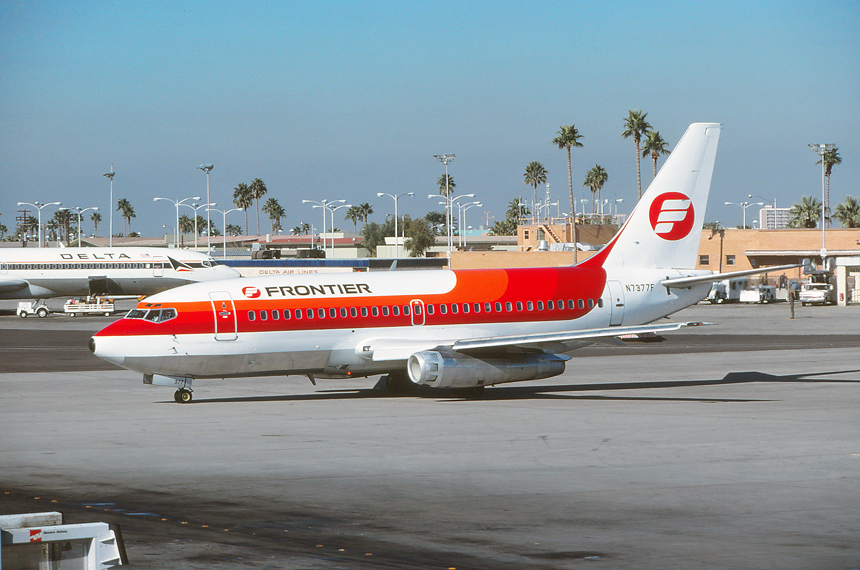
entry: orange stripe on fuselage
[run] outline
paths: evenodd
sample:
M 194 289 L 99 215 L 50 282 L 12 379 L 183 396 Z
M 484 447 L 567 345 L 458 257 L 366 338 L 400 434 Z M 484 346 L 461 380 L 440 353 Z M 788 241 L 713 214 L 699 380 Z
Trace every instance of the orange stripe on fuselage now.
M 424 326 L 571 320 L 582 317 L 590 311 L 588 299 L 596 301 L 601 297 L 606 281 L 605 271 L 601 268 L 564 267 L 548 268 L 474 270 L 455 271 L 456 284 L 450 292 L 421 295 L 373 295 L 325 297 L 234 298 L 238 332 L 315 330 L 351 328 L 412 327 L 412 316 L 403 314 L 403 308 L 416 299 L 434 307 L 434 314 L 422 314 Z M 137 309 L 169 307 L 177 310 L 177 318 L 161 323 L 154 323 L 141 319 L 120 319 L 102 330 L 95 336 L 116 336 L 182 334 L 214 334 L 213 304 L 207 299 L 190 302 L 139 303 Z M 400 306 L 400 315 L 372 316 L 371 307 Z M 585 307 L 569 309 L 567 301 L 585 300 Z M 293 318 L 283 319 L 283 310 L 290 310 Z M 449 309 L 445 315 L 440 312 L 439 306 L 444 304 Z M 451 312 L 451 305 L 457 303 L 459 310 L 456 314 Z M 281 319 L 271 319 L 271 311 L 277 311 Z M 325 309 L 325 318 L 318 318 L 318 309 Z M 336 318 L 330 318 L 330 308 L 337 309 Z M 270 318 L 260 319 L 260 312 L 265 310 Z M 347 308 L 347 317 L 341 317 L 341 307 Z M 556 306 L 552 311 L 546 307 L 549 300 Z M 222 311 L 221 301 L 216 301 L 216 311 Z M 526 310 L 528 301 L 533 302 L 533 311 Z M 469 304 L 469 313 L 463 312 L 463 303 Z M 491 312 L 485 312 L 485 303 L 491 303 Z M 313 318 L 307 318 L 307 309 L 313 309 Z M 537 310 L 538 300 L 544 304 L 544 310 Z M 348 311 L 356 308 L 357 316 L 353 318 Z M 302 319 L 295 318 L 295 311 L 302 311 Z M 506 311 L 506 303 L 512 303 L 513 311 Z M 367 316 L 361 316 L 361 308 L 368 308 Z M 502 312 L 496 311 L 496 302 L 502 304 Z M 479 303 L 480 312 L 474 312 L 474 303 Z M 254 312 L 256 320 L 249 320 L 249 312 Z M 517 310 L 517 302 L 523 303 L 523 310 Z M 562 301 L 564 309 L 557 308 Z

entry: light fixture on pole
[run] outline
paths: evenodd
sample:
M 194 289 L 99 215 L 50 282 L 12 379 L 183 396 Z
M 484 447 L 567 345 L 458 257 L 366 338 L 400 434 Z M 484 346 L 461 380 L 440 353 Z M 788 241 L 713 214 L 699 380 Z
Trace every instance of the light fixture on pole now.
M 472 193 L 467 194 L 463 194 L 453 198 L 450 200 L 451 220 L 451 225 L 449 230 L 451 247 L 453 247 L 453 211 L 454 203 L 463 198 L 474 198 L 476 194 Z M 458 223 L 462 223 L 459 220 Z
M 27 205 L 32 206 L 38 210 L 38 233 L 39 245 L 38 247 L 42 248 L 42 237 L 41 214 L 41 210 L 45 207 L 53 205 L 62 205 L 62 202 L 54 202 L 43 204 L 37 201 L 33 203 L 20 202 L 16 203 L 20 206 L 23 205 Z
M 198 168 L 206 173 L 207 181 L 207 197 L 206 199 L 207 205 L 216 205 L 213 203 L 210 204 L 210 192 L 209 175 L 214 166 L 213 164 L 206 164 L 204 165 L 200 165 Z M 210 234 L 211 232 L 207 231 L 207 252 L 211 251 L 211 241 Z M 209 213 L 207 209 L 207 229 L 211 226 L 210 222 Z M 195 251 L 197 247 L 196 238 L 197 240 L 196 230 L 195 233 Z
M 329 201 L 330 200 L 325 199 L 318 201 L 304 199 L 301 203 L 306 203 L 315 204 L 314 208 L 315 207 L 320 207 L 323 211 L 323 225 L 321 233 L 321 237 L 325 233 L 326 223 L 326 207 L 332 204 L 341 204 L 346 202 L 345 199 Z M 323 238 L 323 251 L 326 252 L 326 245 L 325 238 Z
M 226 226 L 226 215 L 234 211 L 244 211 L 244 208 L 235 208 L 225 211 L 213 208 L 207 208 L 210 210 L 222 213 L 223 221 L 223 235 L 223 240 L 222 259 L 226 260 L 226 239 L 227 235 Z
M 350 204 L 342 204 L 333 208 L 328 207 L 332 217 L 331 231 L 332 235 L 331 237 L 332 251 L 332 258 L 336 257 L 335 256 L 335 249 L 334 226 L 334 214 L 338 209 L 343 208 L 348 208 L 353 206 Z
M 834 150 L 837 146 L 834 144 L 828 144 L 821 143 L 817 144 L 808 144 L 809 148 L 818 154 L 821 159 L 820 161 L 822 165 L 822 192 L 821 215 L 822 243 L 821 251 L 822 265 L 824 269 L 826 253 L 825 228 L 825 189 L 826 177 L 825 173 L 826 169 L 824 157 L 830 151 Z
M 768 203 L 772 202 L 773 204 L 773 208 L 776 209 L 777 207 L 777 201 L 775 197 L 773 198 L 768 198 L 763 196 L 751 194 L 749 194 L 747 199 L 758 198 L 764 200 Z
M 447 154 L 435 155 L 433 157 L 445 164 L 445 185 L 446 183 L 445 197 L 447 202 L 446 209 L 446 223 L 448 227 L 448 255 L 450 258 L 450 254 L 453 244 L 453 237 L 451 229 L 452 223 L 452 211 L 453 203 L 450 199 L 450 193 L 448 171 L 448 164 L 455 158 L 455 154 Z
M 737 205 L 743 209 L 743 224 L 742 228 L 746 230 L 746 209 L 751 206 L 756 205 L 760 206 L 765 204 L 761 202 L 755 203 L 746 202 L 746 201 L 739 203 L 730 202 L 726 201 L 724 205 Z
M 461 227 L 467 228 L 465 220 L 465 215 L 467 210 L 473 207 L 481 207 L 484 205 L 479 201 L 463 204 L 460 208 L 461 214 L 460 213 L 461 218 L 460 223 Z M 462 246 L 465 250 L 467 243 L 467 236 L 460 231 L 462 243 Z
M 217 203 L 199 204 L 194 203 L 190 205 L 182 203 L 183 206 L 190 207 L 194 212 L 194 235 L 195 243 L 194 241 L 195 252 L 198 248 L 198 216 L 197 212 L 202 208 L 207 208 L 207 224 L 206 228 L 207 234 L 207 254 L 211 248 L 210 244 L 211 228 L 211 224 L 208 209 L 217 205 Z
M 96 211 L 100 209 L 97 207 L 90 207 L 86 208 L 76 207 L 69 210 L 76 212 L 78 217 L 78 247 L 81 247 L 81 234 L 82 214 L 87 211 L 92 210 Z
M 395 236 L 395 258 L 399 260 L 400 254 L 400 243 L 398 240 L 398 202 L 400 197 L 407 196 L 412 197 L 414 196 L 414 192 L 405 193 L 398 195 L 379 192 L 377 194 L 378 197 L 387 196 L 391 197 L 394 201 L 395 209 L 394 208 Z M 450 158 L 454 158 L 452 154 Z
M 103 176 L 108 177 L 110 181 L 110 194 L 109 209 L 110 213 L 109 224 L 109 247 L 112 247 L 112 229 L 113 211 L 112 186 L 113 180 L 115 173 L 113 168 L 113 164 L 111 162 L 111 171 L 107 173 L 103 174 Z
M 180 232 L 179 227 L 179 205 L 190 207 L 192 206 L 183 203 L 187 200 L 199 200 L 201 197 L 190 197 L 180 200 L 175 200 L 167 198 L 156 197 L 152 201 L 166 201 L 174 203 L 176 212 L 176 223 L 174 235 L 174 247 L 178 247 L 179 243 L 179 236 Z

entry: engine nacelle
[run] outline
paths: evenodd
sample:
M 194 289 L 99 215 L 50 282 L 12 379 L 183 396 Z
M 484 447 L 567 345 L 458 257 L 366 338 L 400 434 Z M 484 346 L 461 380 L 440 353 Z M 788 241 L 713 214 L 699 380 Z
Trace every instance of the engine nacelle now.
M 416 384 L 442 388 L 467 388 L 511 382 L 548 378 L 564 373 L 566 357 L 543 354 L 519 354 L 507 355 L 502 358 L 479 358 L 448 350 L 418 351 L 409 357 L 407 368 L 410 379 Z

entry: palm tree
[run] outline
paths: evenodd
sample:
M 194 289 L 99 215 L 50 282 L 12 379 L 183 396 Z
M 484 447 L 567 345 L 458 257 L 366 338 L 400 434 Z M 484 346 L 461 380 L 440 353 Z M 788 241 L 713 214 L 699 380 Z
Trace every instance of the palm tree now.
M 247 211 L 254 202 L 254 200 L 251 189 L 243 182 L 238 184 L 236 188 L 234 188 L 233 201 L 236 207 L 240 208 L 244 211 L 245 221 L 245 235 L 248 235 L 248 215 Z
M 302 234 L 302 227 L 300 226 L 296 226 L 290 230 L 291 235 L 297 236 Z
M 642 156 L 645 157 L 650 154 L 654 165 L 654 178 L 656 178 L 657 172 L 657 162 L 660 156 L 670 154 L 670 151 L 666 147 L 668 144 L 660 135 L 659 131 L 649 131 L 642 150 Z
M 98 212 L 93 212 L 90 217 L 90 219 L 94 224 L 94 236 L 97 235 L 99 222 L 101 222 L 102 218 L 101 214 Z
M 274 234 L 280 229 L 280 219 L 284 217 L 286 213 L 282 206 L 279 203 L 276 198 L 270 197 L 265 204 L 262 209 L 264 213 L 268 214 L 271 225 L 271 233 Z
M 440 195 L 445 196 L 449 193 L 453 191 L 456 186 L 453 178 L 449 175 L 441 175 L 437 181 L 438 186 Z
M 537 202 L 536 197 L 536 190 L 538 185 L 546 182 L 548 172 L 540 162 L 532 161 L 527 166 L 524 173 L 524 183 L 527 185 L 532 185 L 534 190 L 534 199 L 533 206 L 536 206 Z
M 518 222 L 520 218 L 524 217 L 530 214 L 529 207 L 523 202 L 522 198 L 517 197 L 509 202 L 506 214 L 506 219 L 514 220 Z
M 123 198 L 117 201 L 117 211 L 120 211 L 124 226 L 124 235 L 128 235 L 130 231 L 131 218 L 136 217 L 133 207 L 127 199 Z
M 60 233 L 60 239 L 65 239 L 68 243 L 70 240 L 70 225 L 72 224 L 73 220 L 76 221 L 76 216 L 73 217 L 71 209 L 60 209 L 55 212 L 53 218 L 57 222 Z
M 588 187 L 592 193 L 592 214 L 596 213 L 595 202 L 595 195 L 599 204 L 600 200 L 600 191 L 608 179 L 608 175 L 604 168 L 598 164 L 588 171 L 584 181 L 583 186 Z
M 434 228 L 436 235 L 443 235 L 440 229 L 446 225 L 446 215 L 442 212 L 434 211 L 430 211 L 423 217 L 427 222 L 431 224 L 432 228 Z
M 255 200 L 257 212 L 257 234 L 259 235 L 260 231 L 259 222 L 259 214 L 260 210 L 259 201 L 267 192 L 267 188 L 264 182 L 260 178 L 255 178 L 249 186 L 252 198 Z
M 354 225 L 354 233 L 357 233 L 357 224 L 358 220 L 362 219 L 362 213 L 359 206 L 351 206 L 347 209 L 346 214 L 344 219 L 351 221 Z
M 849 194 L 844 201 L 836 206 L 834 217 L 841 222 L 843 227 L 852 228 L 856 228 L 860 227 L 860 202 L 851 196 Z
M 640 153 L 640 143 L 643 135 L 647 135 L 651 128 L 650 124 L 645 119 L 648 113 L 644 113 L 640 110 L 637 111 L 629 110 L 629 114 L 625 121 L 624 125 L 625 129 L 622 134 L 622 138 L 628 138 L 632 136 L 635 144 L 636 153 L 637 173 L 638 199 L 641 199 L 641 176 Z
M 302 232 L 306 235 L 311 231 L 311 227 L 309 223 L 305 222 L 302 222 L 301 225 Z
M 225 231 L 227 235 L 232 236 L 238 236 L 242 234 L 242 229 L 240 226 L 233 224 L 227 224 Z
M 360 214 L 362 218 L 365 225 L 367 225 L 368 221 L 368 217 L 373 214 L 373 208 L 369 203 L 365 202 L 358 206 Z
M 804 196 L 800 203 L 793 205 L 789 212 L 790 218 L 788 223 L 789 227 L 815 228 L 817 224 L 817 220 L 820 219 L 821 211 L 821 203 L 813 196 Z
M 828 228 L 831 213 L 829 205 L 829 187 L 831 171 L 833 166 L 841 163 L 841 158 L 838 154 L 838 147 L 835 147 L 830 150 L 826 150 L 816 164 L 820 164 L 824 161 L 826 183 L 825 200 L 825 218 Z
M 571 216 L 575 218 L 575 207 L 572 183 L 571 154 L 571 147 L 581 147 L 584 145 L 578 141 L 582 137 L 574 125 L 563 125 L 559 130 L 556 137 L 552 142 L 557 145 L 559 149 L 565 148 L 567 151 L 567 158 L 569 185 L 569 190 L 570 208 Z
M 194 221 L 188 215 L 182 214 L 179 218 L 178 222 L 180 234 L 185 234 L 190 233 L 194 231 Z

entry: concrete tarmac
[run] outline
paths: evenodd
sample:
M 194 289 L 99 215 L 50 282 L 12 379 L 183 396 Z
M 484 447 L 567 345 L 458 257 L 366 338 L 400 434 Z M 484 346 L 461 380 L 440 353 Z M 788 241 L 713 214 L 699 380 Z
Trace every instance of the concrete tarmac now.
M 190 406 L 173 403 L 171 389 L 143 385 L 138 374 L 102 367 L 75 344 L 109 320 L 101 318 L 0 319 L 0 513 L 62 510 L 70 522 L 102 520 L 121 523 L 132 568 L 581 568 L 860 568 L 860 307 L 796 307 L 798 319 L 788 320 L 788 306 L 695 306 L 672 318 L 725 323 L 673 333 L 660 343 L 632 343 L 628 349 L 594 347 L 575 352 L 564 376 L 488 388 L 482 401 L 459 400 L 444 392 L 426 391 L 415 397 L 391 397 L 374 386 L 376 379 L 319 380 L 317 388 L 301 377 L 202 381 L 195 384 L 195 400 Z M 52 343 L 57 354 L 76 353 L 77 370 L 51 355 Z M 12 372 L 39 360 L 44 372 Z

